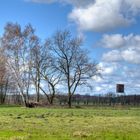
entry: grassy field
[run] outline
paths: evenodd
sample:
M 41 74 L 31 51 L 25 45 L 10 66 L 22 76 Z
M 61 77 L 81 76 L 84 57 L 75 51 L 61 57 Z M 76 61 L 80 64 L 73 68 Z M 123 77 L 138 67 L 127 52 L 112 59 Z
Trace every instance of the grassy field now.
M 119 109 L 107 108 L 98 108 L 76 109 L 53 109 L 41 108 L 29 109 L 21 107 L 0 107 L 0 140 L 140 140 L 140 108 Z

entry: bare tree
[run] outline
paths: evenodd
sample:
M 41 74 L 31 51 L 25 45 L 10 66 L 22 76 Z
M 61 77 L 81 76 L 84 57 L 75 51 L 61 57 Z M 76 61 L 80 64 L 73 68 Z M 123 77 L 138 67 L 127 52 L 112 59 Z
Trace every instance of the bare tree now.
M 8 77 L 6 65 L 6 57 L 4 55 L 2 48 L 0 48 L 0 103 L 3 104 L 5 103 L 5 100 L 7 92 L 9 79 Z
M 29 94 L 31 83 L 31 67 L 32 69 L 31 61 L 31 57 L 30 52 L 31 49 L 34 45 L 34 41 L 37 41 L 35 40 L 34 39 L 34 30 L 31 25 L 27 25 L 23 31 L 21 29 L 20 25 L 11 23 L 8 23 L 5 27 L 4 36 L 3 34 L 2 41 L 2 46 L 4 47 L 6 56 L 7 58 L 7 63 L 9 67 L 9 68 L 13 74 L 16 81 L 16 84 L 23 99 L 25 105 L 28 106 L 29 102 Z
M 51 55 L 50 52 L 49 47 L 48 49 L 49 43 L 46 43 L 47 45 L 46 44 L 43 50 L 42 57 L 43 59 L 41 60 L 43 60 L 41 65 L 41 69 L 40 73 L 42 78 L 41 78 L 43 83 L 45 82 L 46 85 L 47 83 L 47 89 L 43 88 L 40 85 L 40 88 L 42 91 L 46 96 L 48 100 L 49 104 L 53 105 L 51 104 L 53 104 L 56 92 L 56 86 L 60 83 L 61 77 L 61 73 L 57 71 L 56 70 L 53 66 L 54 66 L 55 61 Z
M 72 38 L 70 32 L 68 31 L 63 31 L 65 32 L 60 31 L 55 34 L 51 41 L 50 49 L 52 52 L 53 57 L 56 62 L 56 63 L 53 64 L 53 66 L 57 72 L 58 71 L 63 74 L 63 80 L 67 85 L 68 99 L 68 103 L 69 107 L 71 107 L 71 103 L 72 97 L 74 94 L 78 86 L 85 84 L 86 84 L 87 80 L 91 78 L 93 76 L 97 75 L 98 71 L 97 64 L 94 62 L 90 62 L 90 59 L 88 58 L 87 51 L 86 51 L 81 47 L 82 43 L 82 39 L 78 38 Z
M 41 79 L 41 75 L 40 73 L 41 69 L 42 59 L 43 59 L 41 55 L 42 49 L 42 47 L 39 43 L 39 38 L 36 36 L 34 36 L 34 45 L 32 49 L 31 50 L 31 54 L 32 70 L 31 75 L 33 83 L 35 88 L 36 94 L 36 101 L 39 102 L 40 100 L 40 91 Z
M 40 91 L 44 93 L 47 98 L 48 102 L 48 103 L 52 105 L 55 97 L 56 91 L 56 87 L 60 80 L 60 73 L 56 72 L 54 68 L 52 67 L 55 61 L 51 56 L 50 51 L 48 46 L 50 45 L 49 39 L 48 41 L 46 41 L 45 45 L 34 47 L 32 51 L 34 64 L 34 68 L 33 73 L 34 71 L 33 78 L 35 80 L 33 80 L 37 88 L 36 88 L 40 93 Z M 43 85 L 45 86 L 42 86 Z

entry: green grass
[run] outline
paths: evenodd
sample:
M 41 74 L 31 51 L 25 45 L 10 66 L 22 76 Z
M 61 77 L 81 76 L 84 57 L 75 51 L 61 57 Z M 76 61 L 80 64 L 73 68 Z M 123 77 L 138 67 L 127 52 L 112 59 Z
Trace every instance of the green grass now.
M 41 108 L 29 109 L 21 107 L 6 107 L 2 106 L 4 107 L 0 107 L 0 140 L 140 140 L 140 108 L 119 109 L 107 108 L 97 108 L 75 109 L 53 109 Z

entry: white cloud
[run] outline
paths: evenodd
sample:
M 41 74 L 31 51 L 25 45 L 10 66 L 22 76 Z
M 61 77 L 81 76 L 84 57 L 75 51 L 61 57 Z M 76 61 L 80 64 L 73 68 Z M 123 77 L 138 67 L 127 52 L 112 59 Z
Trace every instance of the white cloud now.
M 105 75 L 110 75 L 114 73 L 117 69 L 118 68 L 118 64 L 116 63 L 110 62 L 112 63 L 102 62 L 98 64 L 100 65 L 98 66 L 100 66 L 102 70 L 102 74 Z
M 105 47 L 107 52 L 102 55 L 102 63 L 101 61 L 102 66 L 104 69 L 103 75 L 103 79 L 100 84 L 101 85 L 105 85 L 108 87 L 111 85 L 114 86 L 112 89 L 111 87 L 107 89 L 110 90 L 115 90 L 115 86 L 118 83 L 122 83 L 125 84 L 126 90 L 126 94 L 135 94 L 140 93 L 139 91 L 140 75 L 139 71 L 140 67 L 140 35 L 138 35 L 130 34 L 125 36 L 121 34 L 114 34 L 110 35 L 104 35 L 101 41 L 100 42 L 100 46 Z M 99 83 L 97 83 L 97 86 L 99 86 Z
M 132 64 L 131 66 L 127 67 L 129 66 L 124 66 L 123 71 L 123 75 L 125 78 L 126 79 L 127 79 L 129 75 L 129 78 L 134 79 L 136 83 L 137 78 L 138 79 L 140 79 L 140 75 L 139 71 L 140 67 L 138 66 L 133 67 Z
M 131 34 L 124 36 L 121 34 L 112 34 L 108 35 L 108 34 L 103 35 L 103 37 L 100 42 L 100 45 L 105 48 L 115 48 L 130 47 L 135 47 L 135 48 L 139 46 L 140 44 L 140 35 L 135 35 L 131 33 Z
M 123 47 L 124 43 L 125 45 L 125 40 L 121 34 L 117 34 L 109 35 L 105 34 L 104 36 L 103 34 L 103 37 L 100 44 L 101 44 L 102 47 L 109 48 L 118 48 Z
M 115 92 L 116 86 L 115 88 L 116 84 L 122 83 L 120 84 L 125 84 L 125 93 L 128 94 L 139 94 L 140 77 L 140 73 L 139 72 L 140 66 L 136 65 L 138 66 L 133 65 L 129 65 L 122 63 L 124 64 L 116 63 L 110 63 L 102 62 L 101 64 L 105 70 L 105 71 L 108 70 L 112 72 L 107 74 L 108 73 L 102 73 L 102 80 L 99 81 L 94 83 L 94 89 L 97 94 L 102 93 L 102 94 L 106 93 L 110 91 Z M 115 68 L 112 68 L 113 67 Z
M 140 0 L 26 0 L 24 1 L 28 1 L 40 3 L 52 3 L 57 2 L 63 4 L 70 4 L 74 7 L 68 17 L 70 20 L 71 21 L 77 24 L 79 29 L 82 31 L 94 31 L 101 32 L 106 31 L 119 27 L 129 26 L 131 23 L 135 22 L 136 17 L 140 11 Z
M 102 80 L 101 76 L 94 75 L 96 76 L 92 77 L 92 80 L 96 81 L 98 83 L 99 81 L 99 83 L 103 81 L 103 78 Z
M 109 48 L 113 50 L 110 50 L 106 53 L 103 54 L 102 59 L 103 61 L 110 62 L 124 61 L 129 63 L 136 64 L 140 64 L 140 35 L 136 35 L 130 34 L 126 36 L 124 36 L 120 34 L 115 34 L 111 35 L 104 35 L 101 41 L 100 40 L 100 45 L 105 48 Z
M 125 61 L 136 64 L 140 64 L 140 51 L 129 49 L 128 50 L 124 50 L 122 53 L 122 56 Z
M 109 53 L 104 53 L 102 57 L 103 62 L 104 61 L 111 62 L 121 61 L 122 59 L 122 57 L 119 51 L 117 50 L 113 50 L 111 51 L 107 52 Z
M 140 1 L 138 0 L 95 0 L 95 2 L 89 3 L 91 4 L 87 7 L 74 8 L 70 14 L 69 17 L 72 21 L 76 22 L 78 26 L 81 30 L 91 30 L 99 32 L 104 31 L 106 31 L 119 27 L 127 26 L 134 22 L 135 20 L 136 14 L 137 16 L 140 11 Z
M 130 5 L 131 12 L 132 10 L 134 15 L 140 12 L 139 9 L 140 11 L 139 7 L 140 9 L 140 0 L 126 0 L 128 4 L 129 5 Z
M 97 86 L 102 85 L 106 85 L 108 88 L 108 91 L 115 91 L 115 86 L 117 83 L 121 83 L 125 84 L 126 90 L 126 94 L 137 94 L 138 91 L 139 93 L 140 73 L 139 74 L 140 65 L 139 67 L 140 61 L 140 35 L 138 35 L 130 34 L 125 36 L 121 34 L 113 34 L 111 35 L 104 35 L 101 41 L 100 45 L 105 48 L 106 48 L 107 52 L 102 55 L 102 61 L 101 63 L 104 70 L 103 75 L 103 81 L 102 79 L 101 83 L 97 83 Z M 113 88 L 109 87 L 111 84 Z M 133 82 L 133 87 L 132 85 Z
M 95 89 L 96 92 L 99 92 L 103 90 L 104 89 L 100 86 L 96 86 Z
M 72 12 L 69 16 L 69 18 L 73 21 L 77 23 L 78 27 L 80 27 L 81 30 L 85 30 L 102 31 L 106 31 L 112 29 L 116 27 L 128 26 L 133 20 L 126 17 L 125 17 L 123 13 L 121 13 L 122 0 L 114 0 L 110 1 L 106 0 L 96 0 L 96 2 L 91 4 L 87 7 L 79 8 L 74 8 Z
M 114 69 L 112 68 L 114 67 L 107 67 L 109 68 L 106 67 L 103 72 L 105 74 L 112 74 Z

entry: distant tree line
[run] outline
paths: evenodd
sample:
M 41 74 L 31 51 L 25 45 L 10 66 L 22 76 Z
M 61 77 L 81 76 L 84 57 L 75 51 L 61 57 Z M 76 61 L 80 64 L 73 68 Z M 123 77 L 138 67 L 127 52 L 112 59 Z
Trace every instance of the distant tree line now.
M 122 105 L 139 106 L 140 104 L 140 95 L 130 95 L 114 96 L 108 96 L 108 94 L 106 94 L 103 96 L 97 95 L 99 96 L 91 95 L 84 95 L 76 94 L 78 95 L 74 95 L 72 99 L 72 103 L 77 106 L 79 105 L 94 106 L 109 106 Z M 66 103 L 66 96 L 64 95 L 58 95 L 57 97 L 60 104 L 61 105 L 67 104 Z
M 46 38 L 46 41 L 42 42 L 40 38 L 35 34 L 35 30 L 33 28 L 30 24 L 26 26 L 22 29 L 20 25 L 16 23 L 7 23 L 4 29 L 4 33 L 0 38 L 0 104 L 3 104 L 9 101 L 13 100 L 17 102 L 23 103 L 26 107 L 30 107 L 34 103 L 38 104 L 42 102 L 41 98 L 45 99 L 47 104 L 53 105 L 55 99 L 58 92 L 59 87 L 64 86 L 66 93 L 66 102 L 70 108 L 72 105 L 72 101 L 78 87 L 88 85 L 88 80 L 91 79 L 93 80 L 92 77 L 100 74 L 98 64 L 88 56 L 88 52 L 82 47 L 83 41 L 80 37 L 73 37 L 69 31 L 58 31 L 51 37 Z M 35 94 L 34 98 L 31 97 Z
M 91 95 L 85 95 L 75 94 L 72 98 L 72 102 L 73 106 L 77 107 L 84 106 L 113 106 L 111 107 L 118 106 L 140 106 L 140 95 L 134 95 L 118 96 L 114 96 L 112 97 L 107 95 L 107 94 L 103 96 L 97 95 L 99 96 Z M 8 104 L 12 104 L 21 105 L 23 104 L 23 100 L 22 100 L 21 96 L 12 94 L 14 95 L 6 95 L 5 99 L 5 103 Z M 55 106 L 66 106 L 67 104 L 67 95 L 65 94 L 56 94 L 56 95 L 53 102 Z M 50 105 L 47 101 L 45 97 L 45 95 L 40 95 L 40 104 L 35 102 L 32 102 L 30 105 L 30 107 L 41 106 L 48 106 Z M 36 99 L 36 95 L 35 94 L 31 94 L 33 95 L 30 95 L 30 100 L 34 101 Z

